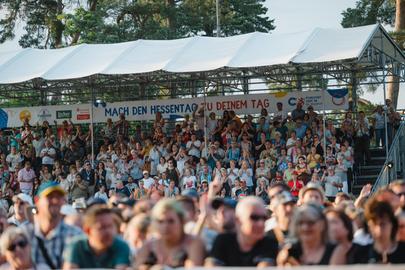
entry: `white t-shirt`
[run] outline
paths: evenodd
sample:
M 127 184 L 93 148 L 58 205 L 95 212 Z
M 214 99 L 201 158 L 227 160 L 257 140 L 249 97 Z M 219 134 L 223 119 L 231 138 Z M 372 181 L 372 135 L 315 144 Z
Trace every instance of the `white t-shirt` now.
M 288 138 L 286 144 L 286 146 L 287 148 L 291 146 L 294 146 L 296 142 L 296 139 L 290 138 Z M 290 156 L 291 156 L 292 147 L 287 150 L 287 155 Z
M 14 172 L 17 165 L 23 161 L 23 159 L 20 153 L 13 154 L 11 153 L 7 155 L 6 160 L 10 165 L 9 170 L 10 172 Z
M 188 152 L 188 153 L 190 156 L 194 156 L 198 158 L 200 157 L 201 153 L 199 149 L 201 145 L 201 142 L 198 140 L 197 140 L 193 142 L 192 141 L 188 141 L 186 147 L 187 149 L 191 149 Z
M 228 168 L 227 170 L 227 174 L 228 176 L 231 180 L 232 184 L 234 184 L 235 180 L 238 176 L 239 169 L 237 168 L 233 168 L 235 169 Z
M 335 197 L 338 192 L 338 188 L 331 184 L 334 182 L 338 184 L 342 184 L 342 181 L 340 177 L 336 175 L 332 175 L 334 176 L 329 176 L 325 177 L 325 195 L 329 197 Z
M 150 177 L 148 178 L 144 179 L 146 178 L 141 179 L 144 181 L 144 186 L 146 189 L 150 189 L 153 184 L 154 184 L 154 179 Z
M 214 131 L 217 125 L 217 120 L 215 119 L 208 119 L 207 122 L 207 133 L 209 134 L 213 131 Z
M 41 150 L 42 162 L 42 164 L 49 165 L 53 165 L 54 163 L 54 158 L 48 155 L 50 155 L 55 156 L 56 152 L 54 148 L 51 147 L 49 148 L 46 147 Z M 47 156 L 43 156 L 46 152 L 48 154 Z
M 163 164 L 164 165 L 158 164 L 157 167 L 157 171 L 160 175 L 161 174 L 167 170 L 167 163 Z
M 189 176 L 184 176 L 182 180 L 182 184 L 185 190 L 186 189 L 196 188 L 196 186 L 197 180 L 195 176 L 191 175 Z

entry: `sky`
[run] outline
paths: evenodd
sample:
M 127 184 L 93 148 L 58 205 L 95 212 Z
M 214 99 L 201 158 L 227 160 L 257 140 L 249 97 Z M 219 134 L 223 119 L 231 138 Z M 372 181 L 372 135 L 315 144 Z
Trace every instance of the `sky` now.
M 300 31 L 311 30 L 316 27 L 327 28 L 341 28 L 340 24 L 342 17 L 341 12 L 350 7 L 355 7 L 356 0 L 266 0 L 265 4 L 268 9 L 268 15 L 272 20 L 273 18 L 276 28 L 272 33 L 287 33 Z M 379 87 L 375 93 L 370 93 L 366 92 L 362 97 L 365 99 L 373 101 L 373 103 L 382 104 L 384 99 L 383 87 Z M 18 41 L 15 39 L 0 46 L 2 50 L 11 50 L 18 47 Z M 401 92 L 405 92 L 405 84 L 402 84 L 398 104 L 400 109 L 405 107 L 405 94 L 401 94 Z

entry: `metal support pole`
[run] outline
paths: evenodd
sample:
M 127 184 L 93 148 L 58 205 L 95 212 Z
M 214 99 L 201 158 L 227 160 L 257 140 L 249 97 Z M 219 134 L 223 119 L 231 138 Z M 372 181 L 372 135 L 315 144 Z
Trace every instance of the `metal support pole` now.
M 323 139 L 324 147 L 323 145 L 324 149 L 324 155 L 326 155 L 326 146 L 327 148 L 326 143 L 326 121 L 325 116 L 326 118 L 325 111 L 325 93 L 326 89 L 325 89 L 323 90 L 322 91 L 322 95 L 323 111 Z
M 95 169 L 94 158 L 94 101 L 95 103 L 94 94 L 94 88 L 92 83 L 90 84 L 91 90 L 91 95 L 90 108 L 91 116 L 90 123 L 91 141 L 91 162 L 93 169 Z
M 216 0 L 216 32 L 217 30 L 216 36 L 219 37 L 220 37 L 220 20 L 219 11 L 220 7 L 219 4 L 219 0 Z
M 387 115 L 388 109 L 386 105 L 384 107 L 384 115 L 385 133 L 385 142 L 386 158 L 388 158 L 389 150 L 388 131 L 388 122 Z M 383 82 L 383 86 L 384 100 L 384 104 L 386 100 L 386 81 L 385 58 L 383 54 L 380 54 L 382 58 L 382 64 Z M 383 43 L 382 34 L 380 38 L 381 42 L 381 49 L 383 52 Z
M 352 109 L 354 113 L 357 113 L 358 104 L 357 87 L 357 75 L 355 71 L 352 71 L 351 77 L 352 95 L 352 99 L 353 105 Z
M 207 109 L 206 100 L 207 93 L 206 92 L 206 88 L 204 85 L 204 111 L 203 109 L 204 117 L 204 143 L 205 153 L 208 154 L 208 142 L 207 125 L 207 117 L 206 113 Z
M 246 73 L 248 72 L 244 71 L 243 74 L 244 76 L 242 82 L 243 80 L 243 86 L 242 84 L 243 92 L 245 95 L 249 94 L 249 80 L 246 76 Z

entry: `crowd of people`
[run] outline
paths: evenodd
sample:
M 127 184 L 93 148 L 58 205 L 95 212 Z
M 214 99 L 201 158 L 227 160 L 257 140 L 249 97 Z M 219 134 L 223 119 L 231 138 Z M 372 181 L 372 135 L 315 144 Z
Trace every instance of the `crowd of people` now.
M 213 112 L 206 116 L 203 107 L 198 107 L 193 114 L 171 128 L 159 112 L 149 133 L 138 126 L 133 129 L 122 113 L 116 123 L 109 119 L 94 135 L 69 121 L 51 125 L 45 120 L 42 125 L 31 126 L 28 119 L 20 129 L 13 129 L 11 135 L 0 131 L 0 232 L 1 269 L 64 269 L 87 268 L 143 269 L 157 265 L 171 267 L 220 266 L 329 265 L 379 263 L 405 263 L 405 190 L 405 182 L 399 180 L 372 194 L 370 185 L 365 185 L 357 198 L 351 194 L 355 166 L 370 160 L 370 141 L 375 133 L 375 145 L 383 148 L 385 143 L 385 130 L 381 128 L 381 111 L 379 107 L 369 120 L 363 111 L 355 115 L 349 111 L 338 125 L 333 119 L 324 119 L 310 105 L 304 110 L 304 102 L 299 99 L 296 108 L 291 112 L 284 111 L 282 103 L 277 103 L 277 112 L 270 114 L 263 108 L 256 121 L 250 114 L 244 121 L 233 111 L 224 111 L 220 117 Z M 388 132 L 391 139 L 400 118 L 395 112 L 388 110 Z M 92 147 L 92 136 L 97 144 Z

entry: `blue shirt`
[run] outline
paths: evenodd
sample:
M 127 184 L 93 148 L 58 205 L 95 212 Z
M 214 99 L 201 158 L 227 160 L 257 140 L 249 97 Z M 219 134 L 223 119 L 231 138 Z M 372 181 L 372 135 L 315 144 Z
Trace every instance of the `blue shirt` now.
M 304 138 L 307 127 L 305 124 L 302 124 L 301 127 L 296 127 L 295 129 L 296 135 L 298 138 L 303 139 Z

